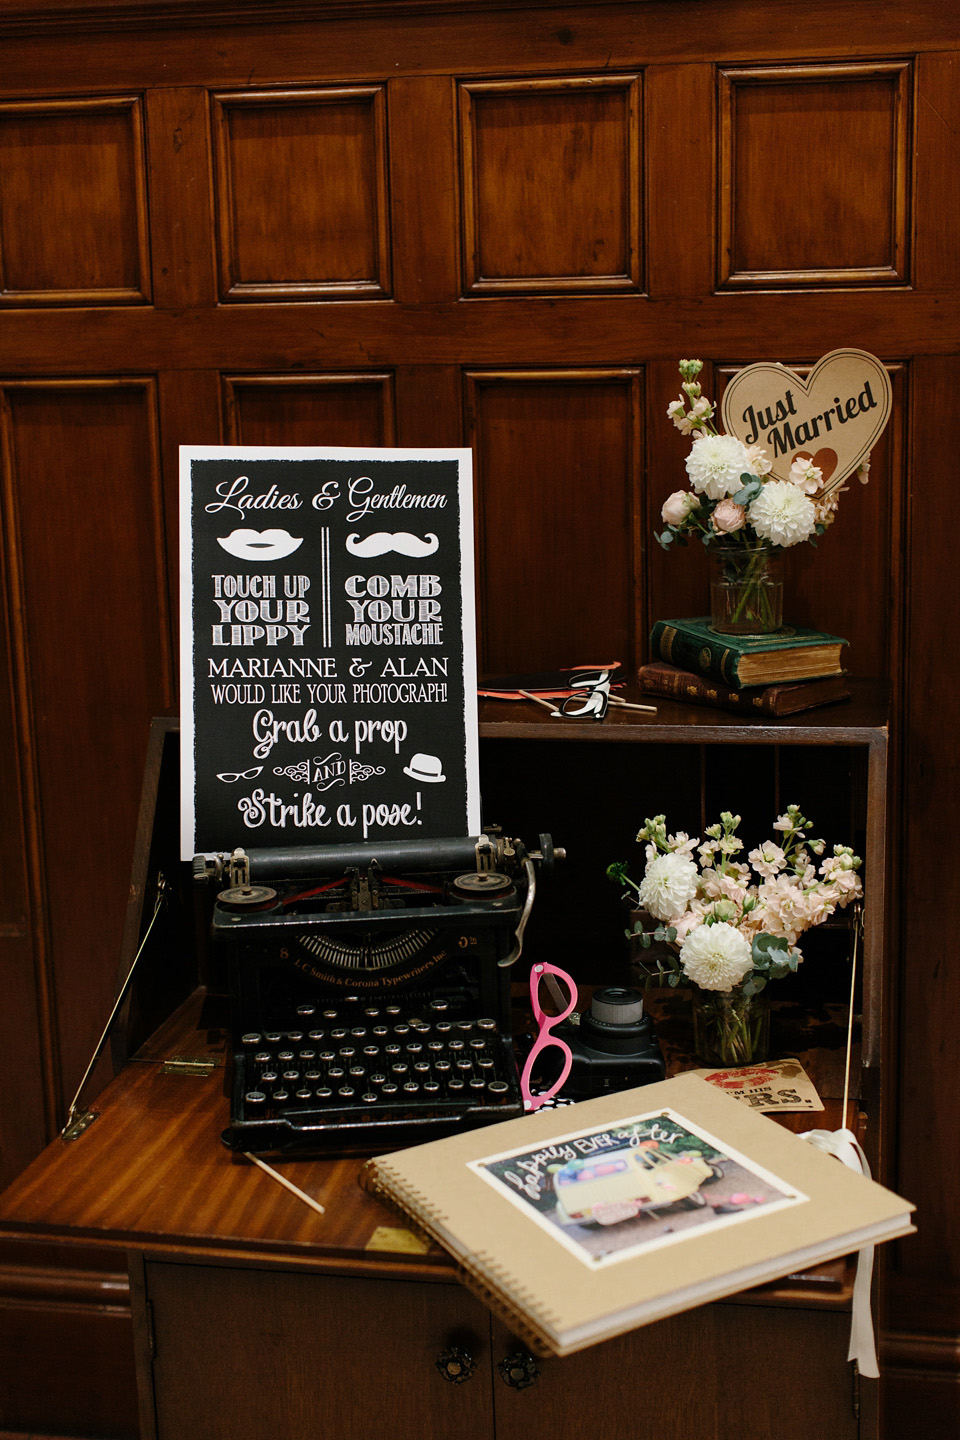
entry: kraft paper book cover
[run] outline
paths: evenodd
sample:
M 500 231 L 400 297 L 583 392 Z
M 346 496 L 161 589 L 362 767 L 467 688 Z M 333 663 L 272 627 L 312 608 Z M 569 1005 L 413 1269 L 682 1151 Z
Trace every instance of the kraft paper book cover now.
M 664 1317 L 912 1231 L 910 1203 L 689 1073 L 669 1080 L 506 1122 L 371 1159 L 360 1174 L 362 1186 L 406 1215 L 457 1260 L 465 1283 L 538 1353 L 564 1355 Z

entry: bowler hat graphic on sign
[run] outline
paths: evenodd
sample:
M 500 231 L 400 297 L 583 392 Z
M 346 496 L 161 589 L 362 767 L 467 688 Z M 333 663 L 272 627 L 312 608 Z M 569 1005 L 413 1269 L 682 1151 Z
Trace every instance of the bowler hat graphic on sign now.
M 417 753 L 413 757 L 409 765 L 404 768 L 404 773 L 409 777 L 415 780 L 428 783 L 437 783 L 444 782 L 446 778 L 442 771 L 442 764 L 439 757 L 422 753 Z

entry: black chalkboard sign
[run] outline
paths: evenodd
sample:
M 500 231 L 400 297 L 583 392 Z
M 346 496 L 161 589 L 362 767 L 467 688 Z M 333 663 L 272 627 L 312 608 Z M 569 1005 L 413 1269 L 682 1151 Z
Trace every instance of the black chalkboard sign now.
M 225 850 L 472 835 L 479 833 L 471 456 L 469 451 L 186 447 L 181 449 L 182 855 Z

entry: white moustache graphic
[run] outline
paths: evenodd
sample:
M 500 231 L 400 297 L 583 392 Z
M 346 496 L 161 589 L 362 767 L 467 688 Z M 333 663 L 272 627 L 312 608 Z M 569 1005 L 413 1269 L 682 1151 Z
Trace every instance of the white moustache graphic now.
M 218 537 L 218 543 L 223 549 L 236 558 L 260 562 L 282 559 L 296 551 L 302 543 L 302 538 L 292 537 L 287 531 L 280 529 L 272 529 L 261 532 L 243 528 L 235 530 L 225 537 Z
M 349 554 L 363 558 L 376 557 L 393 551 L 410 557 L 419 558 L 431 555 L 438 549 L 439 542 L 435 534 L 429 532 L 423 540 L 407 532 L 398 532 L 394 534 L 386 532 L 376 532 L 362 539 L 355 533 L 347 537 L 345 544 Z

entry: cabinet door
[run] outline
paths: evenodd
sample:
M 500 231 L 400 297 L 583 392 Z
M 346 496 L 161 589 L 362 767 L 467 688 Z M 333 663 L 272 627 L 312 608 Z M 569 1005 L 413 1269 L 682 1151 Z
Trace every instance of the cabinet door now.
M 146 1295 L 152 1310 L 154 1345 L 152 1368 L 157 1440 L 202 1436 L 207 1440 L 317 1440 L 321 1435 L 350 1440 L 489 1440 L 493 1433 L 488 1313 L 458 1285 L 332 1277 L 151 1262 L 146 1267 Z M 476 1372 L 463 1384 L 442 1379 L 435 1365 L 438 1354 L 448 1346 L 459 1345 L 476 1360 Z
M 725 1304 L 707 1306 L 654 1324 L 565 1358 L 536 1361 L 540 1378 L 519 1391 L 504 1381 L 500 1366 L 505 1356 L 523 1349 L 498 1323 L 493 1326 L 496 1440 L 528 1440 L 531 1434 L 550 1436 L 550 1440 L 582 1440 L 585 1435 L 602 1435 L 605 1440 L 701 1440 L 810 1440 L 810 1436 L 829 1436 L 831 1440 L 855 1440 L 859 1432 L 853 1405 L 853 1377 L 846 1356 L 850 1317 L 822 1311 Z

